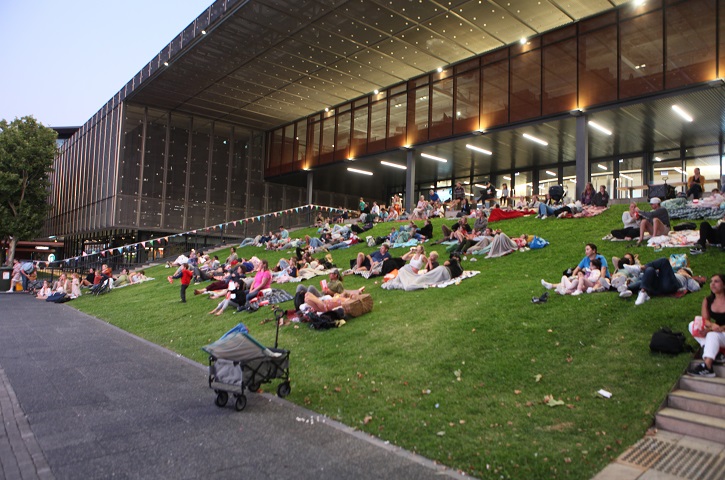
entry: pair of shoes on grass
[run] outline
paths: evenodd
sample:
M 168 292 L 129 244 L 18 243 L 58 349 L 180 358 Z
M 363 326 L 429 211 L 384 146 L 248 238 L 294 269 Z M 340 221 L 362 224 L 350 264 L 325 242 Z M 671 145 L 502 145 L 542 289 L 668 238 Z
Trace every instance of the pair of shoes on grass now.
M 548 299 L 549 295 L 548 291 L 543 293 L 540 297 L 533 297 L 532 299 L 532 303 L 538 304 L 539 303 L 546 303 Z

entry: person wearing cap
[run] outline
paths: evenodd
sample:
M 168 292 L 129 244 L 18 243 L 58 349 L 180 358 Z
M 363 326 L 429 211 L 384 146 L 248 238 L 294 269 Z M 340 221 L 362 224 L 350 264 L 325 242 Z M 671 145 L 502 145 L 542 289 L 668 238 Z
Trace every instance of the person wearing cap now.
M 638 208 L 634 209 L 637 215 L 641 220 L 640 227 L 640 233 L 637 246 L 641 245 L 643 241 L 645 233 L 650 233 L 652 237 L 669 234 L 670 228 L 670 218 L 667 210 L 661 206 L 661 200 L 657 197 L 653 197 L 649 200 L 652 210 L 649 212 L 643 212 Z

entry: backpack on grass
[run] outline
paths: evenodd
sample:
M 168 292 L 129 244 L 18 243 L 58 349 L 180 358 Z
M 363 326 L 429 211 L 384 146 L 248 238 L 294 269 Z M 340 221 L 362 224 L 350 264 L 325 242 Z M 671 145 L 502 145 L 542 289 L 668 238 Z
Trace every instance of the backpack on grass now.
M 691 352 L 692 348 L 686 342 L 686 338 L 684 334 L 680 332 L 673 332 L 669 327 L 663 327 L 653 334 L 650 343 L 650 351 L 658 353 L 664 353 L 672 355 L 676 355 L 685 352 Z

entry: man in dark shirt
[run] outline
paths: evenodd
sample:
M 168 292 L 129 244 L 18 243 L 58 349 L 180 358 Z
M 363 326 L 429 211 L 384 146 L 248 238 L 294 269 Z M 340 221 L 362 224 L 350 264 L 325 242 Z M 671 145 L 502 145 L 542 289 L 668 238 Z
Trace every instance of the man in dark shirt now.
M 593 196 L 592 204 L 596 206 L 602 206 L 607 207 L 609 200 L 609 195 L 604 185 L 601 185 L 599 191 Z

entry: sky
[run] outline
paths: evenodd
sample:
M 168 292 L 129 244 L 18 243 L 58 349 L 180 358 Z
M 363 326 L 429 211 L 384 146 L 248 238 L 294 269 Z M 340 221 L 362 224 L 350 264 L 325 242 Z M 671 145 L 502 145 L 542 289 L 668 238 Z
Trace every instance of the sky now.
M 81 126 L 94 114 L 177 35 L 211 4 L 214 0 L 0 0 L 0 119 L 12 120 L 16 118 L 31 115 L 48 127 Z

